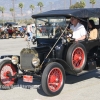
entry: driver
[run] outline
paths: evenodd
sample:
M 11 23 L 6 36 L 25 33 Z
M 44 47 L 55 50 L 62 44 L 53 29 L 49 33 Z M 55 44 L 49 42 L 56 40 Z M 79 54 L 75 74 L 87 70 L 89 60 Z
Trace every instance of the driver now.
M 73 32 L 73 37 L 71 37 L 75 39 L 75 41 L 84 40 L 86 37 L 87 33 L 84 26 L 80 23 L 79 19 L 75 18 L 76 17 L 71 17 L 70 22 L 71 20 L 71 24 L 72 24 L 70 28 Z

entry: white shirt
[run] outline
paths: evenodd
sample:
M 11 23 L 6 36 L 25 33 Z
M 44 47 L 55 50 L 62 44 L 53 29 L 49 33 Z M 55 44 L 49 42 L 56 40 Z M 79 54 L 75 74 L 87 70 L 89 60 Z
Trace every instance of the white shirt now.
M 73 33 L 73 37 L 72 38 L 78 39 L 87 34 L 87 33 L 84 26 L 82 24 L 78 23 L 77 24 L 76 26 L 73 25 L 69 28 L 72 29 Z
M 27 32 L 29 32 L 30 34 L 31 30 L 31 25 L 27 25 Z

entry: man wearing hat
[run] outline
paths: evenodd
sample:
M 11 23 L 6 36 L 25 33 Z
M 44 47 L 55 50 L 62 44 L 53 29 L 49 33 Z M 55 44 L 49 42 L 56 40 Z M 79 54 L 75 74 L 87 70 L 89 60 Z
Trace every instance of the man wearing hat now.
M 75 38 L 75 41 L 84 40 L 86 37 L 87 33 L 85 28 L 80 22 L 80 20 L 74 17 L 71 17 L 70 22 L 71 20 L 71 24 L 72 24 L 70 28 L 73 32 L 73 37 L 71 38 Z

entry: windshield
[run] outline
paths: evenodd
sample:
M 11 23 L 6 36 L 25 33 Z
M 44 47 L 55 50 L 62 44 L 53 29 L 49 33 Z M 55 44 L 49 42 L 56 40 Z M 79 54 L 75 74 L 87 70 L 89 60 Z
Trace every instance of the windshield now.
M 66 22 L 66 18 L 64 17 L 47 17 L 45 18 L 37 18 L 36 21 L 36 37 L 39 38 L 52 38 L 57 34 L 61 34 L 62 33 L 61 30 L 65 28 L 67 23 Z

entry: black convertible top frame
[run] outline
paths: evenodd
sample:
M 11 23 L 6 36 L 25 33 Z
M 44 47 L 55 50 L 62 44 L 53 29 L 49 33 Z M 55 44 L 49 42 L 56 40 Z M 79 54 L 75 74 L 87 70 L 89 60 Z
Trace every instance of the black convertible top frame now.
M 87 18 L 92 17 L 96 17 L 100 18 L 100 8 L 84 8 L 82 9 L 72 9 L 58 10 L 53 10 L 41 13 L 33 15 L 32 14 L 32 18 L 46 17 L 53 17 L 56 16 L 54 17 L 58 16 L 56 17 L 60 16 L 64 16 L 68 18 L 70 18 L 72 16 L 80 18 Z

